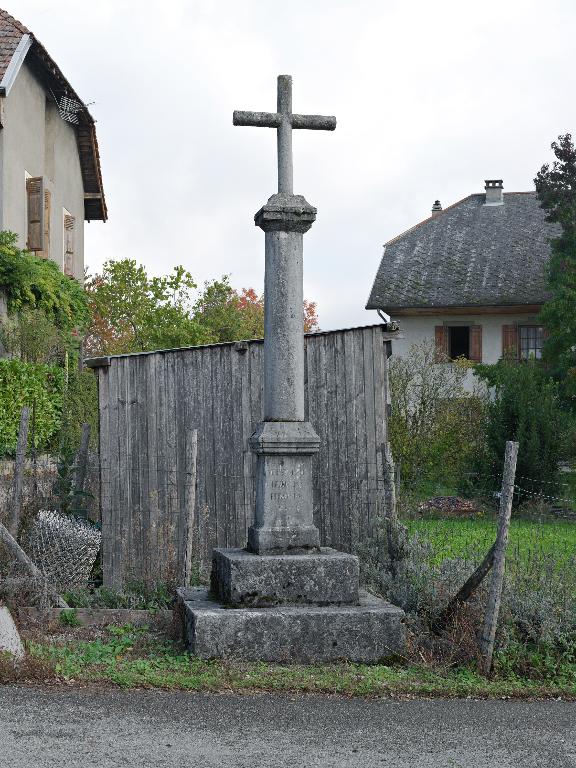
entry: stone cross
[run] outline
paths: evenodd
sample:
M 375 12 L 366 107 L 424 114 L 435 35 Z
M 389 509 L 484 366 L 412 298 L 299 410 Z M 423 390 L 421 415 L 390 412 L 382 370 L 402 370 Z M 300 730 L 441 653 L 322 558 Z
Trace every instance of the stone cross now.
M 255 224 L 265 231 L 264 421 L 250 439 L 251 448 L 257 455 L 255 524 L 249 529 L 248 548 L 257 554 L 303 553 L 319 548 L 319 533 L 313 522 L 312 473 L 312 457 L 319 449 L 319 438 L 311 425 L 304 419 L 303 235 L 313 225 L 317 211 L 300 195 L 293 195 L 292 129 L 335 130 L 336 118 L 292 113 L 292 78 L 282 74 L 278 79 L 278 109 L 277 113 L 234 112 L 233 121 L 235 125 L 277 128 L 278 142 L 278 194 L 272 196 L 255 216 Z
M 292 114 L 292 77 L 288 75 L 279 75 L 277 83 L 277 113 L 242 111 L 233 111 L 233 124 L 237 126 L 267 127 L 277 129 L 278 175 L 278 193 L 292 195 L 293 189 L 292 129 L 329 130 L 336 130 L 336 118 L 332 116 L 308 115 Z

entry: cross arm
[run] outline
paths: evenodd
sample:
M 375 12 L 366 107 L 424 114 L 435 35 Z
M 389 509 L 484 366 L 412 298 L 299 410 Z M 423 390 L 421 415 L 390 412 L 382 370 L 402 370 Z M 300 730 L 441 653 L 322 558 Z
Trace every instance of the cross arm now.
M 291 124 L 293 129 L 327 130 L 335 130 L 336 126 L 336 117 L 332 116 L 309 115 L 291 114 Z
M 266 127 L 273 128 L 279 128 L 282 122 L 282 115 L 278 113 L 257 112 L 247 111 L 241 111 L 235 110 L 233 113 L 233 125 L 238 126 Z

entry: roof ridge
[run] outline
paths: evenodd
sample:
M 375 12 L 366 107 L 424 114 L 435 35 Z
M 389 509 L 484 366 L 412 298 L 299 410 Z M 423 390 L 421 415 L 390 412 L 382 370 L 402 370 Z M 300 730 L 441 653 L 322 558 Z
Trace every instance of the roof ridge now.
M 0 19 L 5 22 L 13 26 L 15 30 L 19 32 L 23 35 L 28 34 L 32 34 L 28 28 L 19 21 L 12 16 L 6 11 L 4 9 L 0 9 Z
M 441 217 L 446 212 L 458 205 L 471 198 L 482 193 L 472 193 L 457 201 L 451 205 L 437 212 L 436 216 L 429 216 L 415 225 L 404 231 L 390 240 L 384 243 L 384 247 L 392 244 L 409 233 L 432 220 Z
M 384 243 L 384 247 L 392 244 L 401 238 L 430 221 L 439 217 L 443 214 L 469 199 L 478 196 L 482 196 L 486 193 L 478 192 L 476 193 L 472 193 L 441 210 L 436 212 L 436 216 L 430 216 L 402 232 L 390 240 Z M 509 192 L 503 192 L 504 195 L 537 195 L 536 190 L 531 191 Z

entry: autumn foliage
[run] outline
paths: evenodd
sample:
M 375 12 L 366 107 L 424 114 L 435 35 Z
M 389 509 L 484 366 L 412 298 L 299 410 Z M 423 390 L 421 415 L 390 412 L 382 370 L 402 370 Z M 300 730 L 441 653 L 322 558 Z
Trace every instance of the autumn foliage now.
M 115 354 L 233 341 L 243 339 L 262 338 L 264 333 L 264 297 L 251 288 L 235 289 L 230 284 L 228 276 L 209 282 L 199 291 L 190 273 L 178 265 L 170 274 L 159 277 L 149 277 L 144 267 L 129 259 L 106 262 L 101 273 L 87 280 L 86 291 L 90 310 L 91 320 L 85 342 L 85 351 L 88 356 Z M 305 333 L 319 329 L 316 303 L 305 300 L 303 307 Z

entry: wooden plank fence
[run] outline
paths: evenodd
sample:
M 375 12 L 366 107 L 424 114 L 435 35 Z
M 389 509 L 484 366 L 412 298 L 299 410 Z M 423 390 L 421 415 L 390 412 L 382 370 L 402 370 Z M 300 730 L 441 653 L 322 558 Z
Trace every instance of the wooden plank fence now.
M 104 584 L 118 587 L 129 578 L 149 582 L 178 579 L 189 547 L 189 525 L 193 518 L 192 556 L 197 566 L 208 567 L 213 546 L 244 546 L 253 515 L 254 497 L 253 474 L 255 460 L 247 441 L 262 418 L 263 346 L 261 340 L 94 359 L 86 362 L 97 371 L 99 385 L 102 543 Z M 314 464 L 314 509 L 323 544 L 353 552 L 386 508 L 383 462 L 387 437 L 387 360 L 393 335 L 384 333 L 381 325 L 306 335 L 306 413 L 321 439 L 321 447 Z

